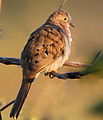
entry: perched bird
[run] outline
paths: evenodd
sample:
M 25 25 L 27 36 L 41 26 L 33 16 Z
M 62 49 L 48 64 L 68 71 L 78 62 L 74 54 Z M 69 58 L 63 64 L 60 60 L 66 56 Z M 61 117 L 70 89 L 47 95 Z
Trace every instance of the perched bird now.
M 31 85 L 37 78 L 40 73 L 44 71 L 46 73 L 50 72 L 55 71 L 60 67 L 62 67 L 65 62 L 68 58 L 70 54 L 71 42 L 72 41 L 71 34 L 69 27 L 70 25 L 74 27 L 74 26 L 71 22 L 71 18 L 68 12 L 59 9 L 49 16 L 49 17 L 45 23 L 30 35 L 30 36 L 27 43 L 24 48 L 21 54 L 21 64 L 23 71 L 23 75 L 21 87 L 17 96 L 14 104 L 10 114 L 10 117 L 14 117 L 18 118 L 19 114 L 25 100 L 30 89 Z

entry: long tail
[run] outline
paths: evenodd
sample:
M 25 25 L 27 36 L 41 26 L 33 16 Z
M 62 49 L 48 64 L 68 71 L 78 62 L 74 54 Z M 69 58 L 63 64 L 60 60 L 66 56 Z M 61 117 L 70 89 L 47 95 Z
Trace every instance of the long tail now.
M 20 111 L 27 96 L 30 89 L 31 85 L 33 81 L 34 80 L 27 79 L 25 80 L 23 80 L 22 83 L 21 87 L 18 94 L 15 102 L 11 111 L 10 116 L 10 117 L 14 117 L 12 118 L 16 117 L 16 120 L 18 118 Z

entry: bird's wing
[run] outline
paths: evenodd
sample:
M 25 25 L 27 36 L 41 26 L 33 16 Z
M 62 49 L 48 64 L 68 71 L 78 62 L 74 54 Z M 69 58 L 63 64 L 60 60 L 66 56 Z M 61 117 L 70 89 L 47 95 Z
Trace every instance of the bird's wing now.
M 54 27 L 49 25 L 45 25 L 43 26 L 38 30 L 31 34 L 31 35 L 21 55 L 21 63 L 22 67 L 30 70 L 35 72 L 36 73 L 37 73 L 50 64 L 51 64 L 60 56 L 64 54 L 64 50 L 65 44 L 64 36 L 60 28 L 58 27 Z

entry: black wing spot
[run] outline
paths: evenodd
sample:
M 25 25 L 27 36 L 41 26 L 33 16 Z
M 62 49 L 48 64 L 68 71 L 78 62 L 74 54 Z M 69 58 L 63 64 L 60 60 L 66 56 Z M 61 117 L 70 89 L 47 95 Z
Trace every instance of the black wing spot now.
M 64 54 L 64 50 L 62 50 L 62 54 Z
M 36 50 L 39 51 L 39 49 Z
M 48 44 L 44 45 L 46 44 L 43 44 L 43 47 L 48 47 L 49 45 Z
M 39 54 L 40 53 L 36 53 L 35 55 L 34 53 L 34 56 L 38 56 Z
M 40 61 L 35 61 L 35 63 L 38 63 Z
M 49 46 L 51 46 L 55 47 L 55 45 L 53 43 Z
M 46 49 L 45 54 L 48 55 L 48 51 Z

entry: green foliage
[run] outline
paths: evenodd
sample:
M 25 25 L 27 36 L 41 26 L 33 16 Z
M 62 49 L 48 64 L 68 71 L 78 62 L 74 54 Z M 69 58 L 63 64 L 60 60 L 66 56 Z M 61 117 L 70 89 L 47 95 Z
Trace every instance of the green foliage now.
M 103 115 L 103 101 L 101 101 L 97 103 L 93 106 L 92 105 L 90 112 L 91 110 L 92 114 L 99 115 Z
M 89 65 L 83 72 L 82 71 L 83 75 L 87 75 L 93 73 L 98 72 L 98 73 L 103 71 L 103 52 L 101 51 L 99 51 L 94 58 L 91 63 L 91 65 Z

